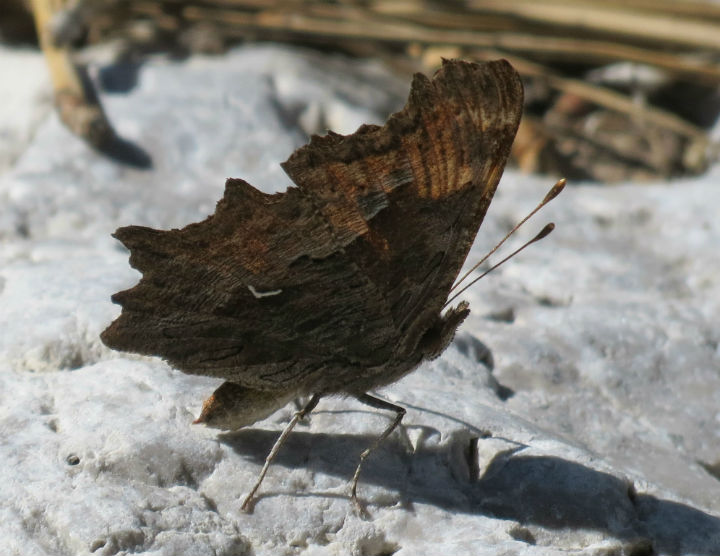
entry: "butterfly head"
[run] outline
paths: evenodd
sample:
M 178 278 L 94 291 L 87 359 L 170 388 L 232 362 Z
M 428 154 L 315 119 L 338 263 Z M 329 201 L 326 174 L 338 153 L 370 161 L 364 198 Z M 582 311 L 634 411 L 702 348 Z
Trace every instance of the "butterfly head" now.
M 450 309 L 443 315 L 438 317 L 434 324 L 429 328 L 423 336 L 420 342 L 419 348 L 425 359 L 434 359 L 442 354 L 452 341 L 458 328 L 470 313 L 469 304 L 464 301 L 455 307 Z

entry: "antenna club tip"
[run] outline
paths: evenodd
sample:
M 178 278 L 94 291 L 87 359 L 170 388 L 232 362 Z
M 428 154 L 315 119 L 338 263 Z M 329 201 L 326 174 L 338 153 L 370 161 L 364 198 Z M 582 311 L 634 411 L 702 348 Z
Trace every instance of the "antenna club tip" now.
M 534 239 L 533 241 L 538 241 L 549 235 L 555 228 L 555 224 L 551 222 L 546 225 L 538 234 Z
M 564 188 L 566 184 L 566 178 L 562 178 L 556 182 L 548 193 L 544 199 L 542 203 L 543 205 L 548 203 L 560 194 Z

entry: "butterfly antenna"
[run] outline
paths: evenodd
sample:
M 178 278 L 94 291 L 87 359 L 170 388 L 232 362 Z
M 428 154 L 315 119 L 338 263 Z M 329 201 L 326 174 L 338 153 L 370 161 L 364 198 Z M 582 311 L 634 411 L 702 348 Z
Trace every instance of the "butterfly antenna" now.
M 519 253 L 530 245 L 542 239 L 551 233 L 555 227 L 554 223 L 549 223 L 532 239 L 506 257 L 476 278 L 467 284 L 447 301 L 443 307 L 443 309 L 449 305 L 454 300 L 474 284 L 488 274 Z
M 565 178 L 558 180 L 542 200 L 530 213 L 511 229 L 501 241 L 495 246 L 477 263 L 464 274 L 453 286 L 450 291 L 450 294 L 467 279 L 469 275 L 473 272 L 501 247 L 509 237 L 519 229 L 522 225 L 542 208 L 560 194 L 565 187 L 566 181 Z M 495 269 L 527 247 L 545 237 L 554 230 L 554 224 L 550 223 L 543 228 L 536 236 L 518 249 L 465 286 L 448 300 L 443 308 L 450 304 L 451 302 L 484 276 Z
M 454 284 L 449 293 L 451 293 L 473 272 L 500 248 L 509 237 L 519 229 L 522 225 L 542 208 L 560 194 L 564 188 L 567 180 L 563 178 L 556 182 L 540 203 L 524 218 L 510 230 L 504 238 L 494 247 L 478 262 L 471 268 Z

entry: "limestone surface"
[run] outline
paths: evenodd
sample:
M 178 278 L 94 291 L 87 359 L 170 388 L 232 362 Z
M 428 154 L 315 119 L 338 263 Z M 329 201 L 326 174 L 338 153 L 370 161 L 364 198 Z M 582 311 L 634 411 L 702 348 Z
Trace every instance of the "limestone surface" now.
M 272 46 L 246 46 L 221 57 L 172 61 L 156 57 L 138 66 L 99 65 L 92 70 L 106 111 L 122 137 L 153 161 L 149 170 L 121 164 L 94 151 L 64 129 L 48 106 L 40 54 L 2 51 L 0 70 L 35 72 L 23 79 L 2 81 L 0 96 L 25 100 L 0 107 L 0 130 L 14 130 L 13 156 L 3 159 L 0 187 L 0 553 L 11 555 L 374 555 L 720 555 L 720 236 L 718 167 L 700 179 L 645 186 L 572 185 L 511 240 L 507 252 L 553 220 L 557 231 L 465 292 L 473 312 L 446 354 L 378 394 L 409 409 L 403 425 L 367 462 L 358 491 L 370 515 L 357 515 L 349 501 L 349 483 L 359 455 L 387 425 L 389 416 L 348 399 L 324 399 L 308 421 L 298 426 L 272 466 L 251 514 L 239 509 L 278 433 L 295 409 L 292 404 L 249 429 L 223 434 L 191 423 L 218 380 L 184 375 L 157 359 L 112 352 L 97 337 L 118 312 L 109 295 L 134 284 L 140 276 L 128 266 L 126 251 L 109 236 L 117 226 L 135 224 L 175 228 L 206 217 L 222 194 L 225 177 L 240 177 L 267 191 L 282 191 L 290 184 L 278 165 L 312 133 L 330 129 L 347 134 L 364 122 L 378 123 L 403 104 L 408 87 L 377 64 Z M 506 172 L 469 260 L 476 261 L 543 197 L 553 180 Z

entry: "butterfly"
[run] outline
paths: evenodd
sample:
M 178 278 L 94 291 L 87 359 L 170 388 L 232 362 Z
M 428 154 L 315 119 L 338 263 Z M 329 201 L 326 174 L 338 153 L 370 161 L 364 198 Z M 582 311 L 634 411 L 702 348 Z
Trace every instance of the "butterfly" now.
M 281 193 L 265 194 L 241 179 L 229 179 L 214 214 L 201 222 L 168 231 L 138 226 L 121 227 L 114 234 L 130 251 L 130 265 L 143 273 L 138 285 L 111 296 L 122 308 L 122 313 L 101 335 L 103 342 L 112 349 L 159 356 L 183 372 L 226 380 L 205 403 L 198 421 L 218 428 L 239 428 L 261 420 L 297 397 L 310 396 L 310 401 L 295 415 L 266 461 L 258 483 L 242 505 L 247 508 L 280 444 L 300 418 L 310 412 L 324 395 L 350 395 L 374 407 L 395 411 L 396 419 L 364 454 L 353 478 L 352 497 L 354 501 L 360 469 L 367 454 L 399 424 L 406 410 L 367 393 L 392 383 L 444 351 L 470 310 L 465 301 L 443 312 L 448 296 L 483 220 L 504 169 L 522 113 L 524 92 L 519 76 L 509 63 L 502 60 L 482 64 L 446 60 L 432 79 L 417 73 L 414 77 L 406 106 L 382 126 L 364 125 L 351 135 L 315 136 L 281 165 L 296 185 Z

